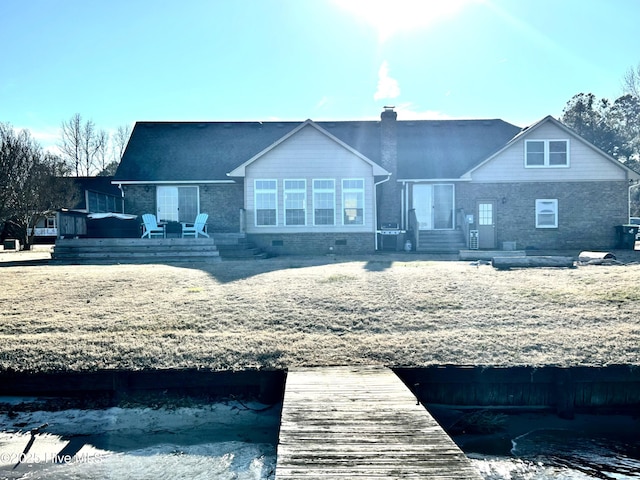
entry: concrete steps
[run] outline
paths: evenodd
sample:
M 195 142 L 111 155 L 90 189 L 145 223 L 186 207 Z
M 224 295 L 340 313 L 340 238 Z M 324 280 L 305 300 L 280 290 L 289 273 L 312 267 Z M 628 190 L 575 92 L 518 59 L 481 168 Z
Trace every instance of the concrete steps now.
M 464 236 L 462 230 L 420 230 L 418 238 L 418 243 L 416 251 L 420 252 L 439 253 L 458 253 L 459 251 L 467 248 Z
M 52 254 L 51 264 L 104 264 L 127 263 L 212 263 L 220 261 L 220 254 L 213 239 L 185 239 L 179 238 L 171 239 L 102 238 L 104 239 L 57 239 Z
M 224 260 L 239 260 L 262 259 L 267 258 L 268 254 L 247 241 L 245 234 L 231 233 L 221 233 L 219 234 L 214 234 L 217 247 L 221 257 Z

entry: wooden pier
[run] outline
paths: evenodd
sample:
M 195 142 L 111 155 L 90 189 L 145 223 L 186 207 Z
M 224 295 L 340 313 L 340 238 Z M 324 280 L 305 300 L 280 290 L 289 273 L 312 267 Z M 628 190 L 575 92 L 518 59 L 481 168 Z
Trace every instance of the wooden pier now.
M 461 451 L 392 371 L 381 367 L 332 367 L 290 370 L 287 375 L 278 448 L 276 480 L 347 479 L 435 479 L 478 480 L 482 478 Z

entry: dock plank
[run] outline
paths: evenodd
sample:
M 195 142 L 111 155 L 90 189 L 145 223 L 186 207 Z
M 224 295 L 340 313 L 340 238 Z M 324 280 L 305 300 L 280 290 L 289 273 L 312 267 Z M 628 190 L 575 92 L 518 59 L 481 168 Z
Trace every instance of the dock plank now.
M 482 478 L 461 451 L 425 409 L 416 400 L 409 390 L 391 370 L 380 367 L 329 367 L 290 370 L 287 376 L 278 449 L 276 480 L 335 480 L 351 478 L 363 480 L 374 479 L 436 479 L 478 480 Z

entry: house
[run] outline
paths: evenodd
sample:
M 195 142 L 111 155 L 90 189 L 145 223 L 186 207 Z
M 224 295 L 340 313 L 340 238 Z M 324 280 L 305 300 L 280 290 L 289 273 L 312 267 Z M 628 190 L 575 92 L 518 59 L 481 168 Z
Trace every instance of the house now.
M 293 122 L 137 122 L 113 182 L 123 191 L 125 214 L 155 213 L 161 221 L 191 222 L 199 212 L 209 213 L 208 230 L 215 235 L 242 234 L 259 247 L 276 254 L 367 253 L 382 249 L 403 248 L 405 238 L 419 251 L 455 251 L 466 248 L 575 249 L 609 249 L 616 245 L 616 226 L 627 223 L 629 184 L 640 176 L 604 153 L 550 116 L 523 130 L 502 120 L 450 120 L 400 121 L 392 107 L 385 107 L 379 121 Z
M 112 183 L 113 177 L 105 176 L 100 176 L 96 177 L 74 177 L 74 182 L 77 187 L 80 194 L 79 200 L 77 204 L 70 207 L 72 211 L 87 213 L 103 213 L 108 212 L 123 213 L 123 209 L 122 192 Z M 35 226 L 34 241 L 38 243 L 44 243 L 53 242 L 58 235 L 58 216 L 54 213 L 43 218 L 39 219 Z

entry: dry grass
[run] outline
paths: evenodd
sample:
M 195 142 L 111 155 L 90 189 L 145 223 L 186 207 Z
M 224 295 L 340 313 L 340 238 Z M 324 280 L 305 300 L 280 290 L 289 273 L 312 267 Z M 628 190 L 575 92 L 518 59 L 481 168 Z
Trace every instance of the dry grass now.
M 340 258 L 279 258 L 253 262 L 225 262 L 200 269 L 182 265 L 36 266 L 11 265 L 3 253 L 4 267 L 0 268 L 0 369 L 33 370 L 125 368 L 129 369 L 194 367 L 210 369 L 279 368 L 306 365 L 380 364 L 400 366 L 447 364 L 507 366 L 520 365 L 579 365 L 640 364 L 640 265 L 588 266 L 572 269 L 535 269 L 498 271 L 489 266 L 473 266 L 468 262 L 431 261 L 414 256 L 375 256 L 348 261 Z

